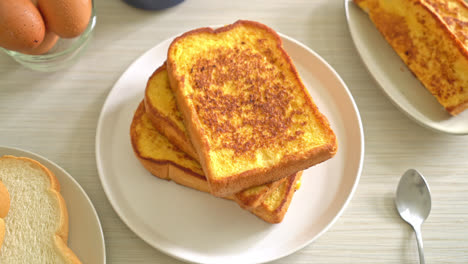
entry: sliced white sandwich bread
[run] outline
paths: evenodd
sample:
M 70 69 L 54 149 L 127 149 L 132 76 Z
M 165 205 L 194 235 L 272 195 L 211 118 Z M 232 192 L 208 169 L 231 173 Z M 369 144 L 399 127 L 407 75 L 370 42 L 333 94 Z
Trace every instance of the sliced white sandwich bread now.
M 0 249 L 1 247 L 4 239 L 5 231 L 5 224 L 4 219 L 7 215 L 9 210 L 10 204 L 10 199 L 9 194 L 4 184 L 0 181 Z
M 3 244 L 0 250 L 0 264 L 18 263 L 82 263 L 67 245 L 68 233 L 68 215 L 65 202 L 60 193 L 59 183 L 55 175 L 48 169 L 35 160 L 23 157 L 3 156 L 0 160 L 0 179 L 7 188 L 10 198 L 10 208 L 8 214 L 4 219 L 5 223 L 5 234 Z

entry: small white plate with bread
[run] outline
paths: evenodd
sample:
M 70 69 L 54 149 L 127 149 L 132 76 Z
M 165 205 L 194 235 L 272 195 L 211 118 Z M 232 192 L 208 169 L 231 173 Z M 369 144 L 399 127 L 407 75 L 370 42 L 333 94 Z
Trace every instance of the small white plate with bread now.
M 168 48 L 173 38 L 165 40 L 141 56 L 123 73 L 110 92 L 104 104 L 98 123 L 96 138 L 96 159 L 100 178 L 105 192 L 111 204 L 124 223 L 142 239 L 155 248 L 178 259 L 196 263 L 264 263 L 292 254 L 316 239 L 330 228 L 347 206 L 357 186 L 361 173 L 364 154 L 364 142 L 362 125 L 357 107 L 346 85 L 332 68 L 314 52 L 295 40 L 280 34 L 284 48 L 292 59 L 306 87 L 320 110 L 328 119 L 336 134 L 339 147 L 338 153 L 332 159 L 304 171 L 301 186 L 296 192 L 286 215 L 280 224 L 266 223 L 235 203 L 155 177 L 143 167 L 133 152 L 130 136 L 130 128 L 135 111 L 143 98 L 148 79 L 156 69 L 166 61 Z
M 34 260 L 43 263 L 106 263 L 106 256 L 103 232 L 97 213 L 90 199 L 76 180 L 63 169 L 56 164 L 41 156 L 27 151 L 15 148 L 0 146 L 0 178 L 9 195 L 9 209 L 4 219 L 6 233 L 0 251 L 0 262 L 13 263 L 30 263 Z M 24 238 L 31 242 L 25 246 L 16 244 Z M 56 241 L 53 247 L 48 241 Z M 27 214 L 18 210 L 19 209 L 27 210 Z M 22 238 L 14 238 L 18 234 Z M 5 200 L 1 200 L 3 205 Z
M 464 135 L 468 134 L 468 111 L 465 111 L 455 116 L 450 115 L 437 101 L 435 97 L 431 94 L 413 74 L 398 55 L 392 48 L 372 22 L 367 14 L 362 10 L 351 0 L 344 0 L 345 6 L 346 16 L 351 36 L 357 51 L 368 70 L 385 94 L 397 108 L 413 120 L 423 126 L 439 132 L 458 135 Z

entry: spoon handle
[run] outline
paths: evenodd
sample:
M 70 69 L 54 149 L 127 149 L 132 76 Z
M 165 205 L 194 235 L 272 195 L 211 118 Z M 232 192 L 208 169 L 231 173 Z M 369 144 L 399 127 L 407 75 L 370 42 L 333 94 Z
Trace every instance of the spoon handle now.
M 414 225 L 413 228 L 415 232 L 417 241 L 418 249 L 419 254 L 420 264 L 425 264 L 425 261 L 423 249 L 423 243 L 421 233 L 421 226 L 419 225 Z

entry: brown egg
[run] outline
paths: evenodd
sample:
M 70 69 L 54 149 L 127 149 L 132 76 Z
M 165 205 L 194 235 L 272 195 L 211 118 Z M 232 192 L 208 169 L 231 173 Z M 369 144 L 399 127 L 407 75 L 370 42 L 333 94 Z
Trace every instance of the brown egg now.
M 55 45 L 59 38 L 54 32 L 50 31 L 46 31 L 46 33 L 43 42 L 37 47 L 30 50 L 26 50 L 22 53 L 33 55 L 40 55 L 46 53 Z
M 91 0 L 38 0 L 38 6 L 44 18 L 47 28 L 63 38 L 71 38 L 79 36 L 86 28 L 90 19 L 92 10 L 92 4 Z
M 45 27 L 44 22 L 38 10 L 30 0 L 16 0 L 12 1 L 6 0 L 0 0 L 0 46 L 10 50 L 20 51 L 32 49 L 40 45 L 44 38 L 45 32 Z

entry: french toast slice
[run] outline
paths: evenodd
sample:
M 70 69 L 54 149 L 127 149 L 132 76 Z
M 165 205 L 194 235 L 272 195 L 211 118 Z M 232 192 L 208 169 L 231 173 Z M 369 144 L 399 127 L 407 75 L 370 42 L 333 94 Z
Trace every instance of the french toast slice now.
M 179 150 L 165 137 L 156 130 L 145 112 L 143 103 L 141 103 L 135 112 L 130 131 L 132 147 L 136 156 L 145 168 L 156 177 L 168 180 L 172 180 L 181 185 L 205 192 L 210 193 L 209 187 L 208 183 L 198 162 Z M 302 172 L 299 172 L 283 180 L 277 188 L 263 199 L 257 207 L 248 207 L 247 209 L 260 218 L 271 223 L 280 223 L 286 213 L 294 193 L 297 188 Z M 233 195 L 224 198 L 236 201 L 242 208 L 246 208 Z M 253 197 L 257 194 L 253 192 Z
M 145 110 L 154 127 L 174 145 L 181 150 L 197 160 L 199 160 L 198 156 L 190 141 L 180 112 L 178 108 L 168 80 L 167 72 L 165 64 L 164 64 L 156 70 L 149 79 L 146 87 L 144 100 L 145 106 Z M 278 187 L 283 179 L 275 181 L 235 193 L 233 196 L 243 208 L 250 208 L 257 207 L 269 193 Z
M 210 185 L 212 194 L 219 196 L 226 196 L 244 189 L 280 179 L 324 161 L 334 156 L 337 150 L 337 141 L 327 119 L 321 114 L 308 93 L 292 61 L 283 48 L 281 39 L 278 34 L 266 26 L 256 22 L 240 20 L 233 24 L 216 29 L 202 28 L 190 31 L 176 38 L 169 47 L 167 59 L 168 76 L 191 141 L 200 158 L 200 162 Z
M 468 21 L 468 5 L 462 0 L 353 0 L 356 4 L 368 14 L 371 20 L 384 37 L 408 67 L 426 88 L 451 115 L 456 115 L 468 108 L 468 29 L 466 25 Z

